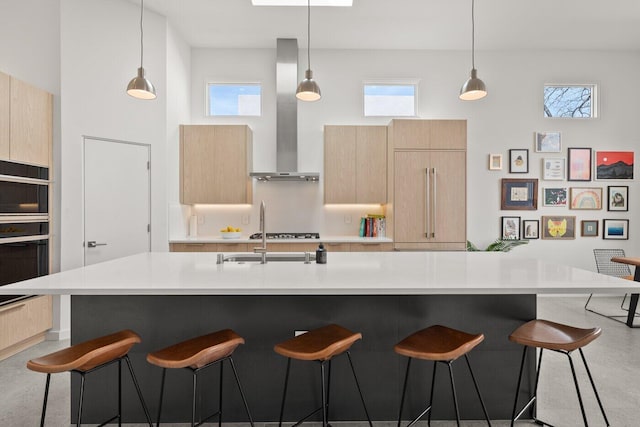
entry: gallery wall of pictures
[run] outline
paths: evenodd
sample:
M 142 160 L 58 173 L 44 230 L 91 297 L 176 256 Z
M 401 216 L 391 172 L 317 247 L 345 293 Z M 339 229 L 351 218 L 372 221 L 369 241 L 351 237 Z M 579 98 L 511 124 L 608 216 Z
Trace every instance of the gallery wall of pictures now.
M 506 240 L 534 239 L 557 240 L 572 240 L 578 238 L 599 238 L 607 240 L 629 240 L 629 184 L 634 180 L 634 151 L 601 150 L 591 147 L 563 147 L 561 132 L 534 132 L 533 148 L 510 148 L 503 163 L 503 153 L 489 153 L 489 171 L 502 171 L 504 162 L 509 176 L 500 179 L 500 211 L 506 211 L 500 218 L 500 238 Z M 539 176 L 531 176 L 530 169 L 531 162 L 540 162 Z M 534 215 L 540 206 L 544 211 L 543 215 Z

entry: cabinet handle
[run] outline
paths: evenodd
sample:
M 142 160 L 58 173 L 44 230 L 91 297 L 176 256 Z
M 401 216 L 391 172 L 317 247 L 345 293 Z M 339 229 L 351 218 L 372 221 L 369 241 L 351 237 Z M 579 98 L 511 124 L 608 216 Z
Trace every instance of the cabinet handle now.
M 436 236 L 437 214 L 437 180 L 436 167 L 432 168 L 433 174 L 433 227 L 432 236 L 435 240 Z
M 425 213 L 426 221 L 425 232 L 425 236 L 428 240 L 430 237 L 430 225 L 431 221 L 430 212 L 430 168 L 425 168 L 426 176 L 426 192 L 425 209 L 426 215 Z
M 20 309 L 25 307 L 26 304 L 24 303 L 20 303 L 22 304 L 14 305 L 16 306 L 7 307 L 0 309 L 0 313 L 7 312 Z

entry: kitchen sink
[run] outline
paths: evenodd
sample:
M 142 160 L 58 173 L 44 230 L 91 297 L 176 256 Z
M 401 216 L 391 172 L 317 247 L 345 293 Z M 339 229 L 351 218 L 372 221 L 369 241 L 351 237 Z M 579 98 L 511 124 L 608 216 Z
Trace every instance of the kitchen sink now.
M 302 252 L 298 253 L 266 253 L 266 262 L 301 262 L 308 263 L 315 261 L 316 257 L 314 253 L 306 252 Z M 256 262 L 260 263 L 262 260 L 262 254 L 258 253 L 239 253 L 226 255 L 219 253 L 217 257 L 217 264 L 222 264 L 226 262 L 246 263 L 247 262 Z

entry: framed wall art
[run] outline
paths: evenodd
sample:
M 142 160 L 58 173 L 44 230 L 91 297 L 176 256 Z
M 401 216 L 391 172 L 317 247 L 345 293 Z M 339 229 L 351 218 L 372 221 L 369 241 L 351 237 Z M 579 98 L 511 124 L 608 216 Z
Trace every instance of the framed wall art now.
M 607 211 L 628 211 L 629 186 L 607 186 L 607 194 L 608 204 Z
M 501 216 L 501 240 L 520 240 L 520 216 Z
M 501 182 L 501 210 L 537 210 L 538 183 L 538 179 L 511 179 L 503 178 Z
M 602 195 L 603 191 L 602 188 L 594 188 L 570 187 L 570 209 L 594 210 L 598 210 L 602 209 Z
M 584 237 L 597 237 L 598 235 L 598 224 L 599 224 L 598 220 L 582 220 L 581 223 L 581 236 Z
M 628 236 L 629 220 L 625 219 L 603 219 L 603 239 L 620 240 L 628 240 Z
M 565 158 L 544 158 L 542 161 L 542 180 L 565 180 Z
M 634 158 L 634 151 L 596 151 L 595 156 L 595 176 L 596 180 L 633 180 Z
M 566 207 L 568 198 L 568 187 L 557 187 L 555 188 L 543 188 L 543 206 L 550 207 Z
M 541 221 L 542 235 L 542 239 L 557 240 L 568 240 L 575 239 L 575 224 L 576 216 L 543 216 Z
M 527 149 L 509 149 L 509 173 L 528 173 L 529 169 L 529 160 L 528 156 L 529 150 Z
M 561 136 L 560 132 L 535 132 L 535 152 L 561 152 Z
M 539 239 L 539 220 L 523 220 L 523 232 L 522 239 Z
M 591 148 L 568 148 L 568 181 L 591 181 L 592 156 L 592 152 Z
M 501 154 L 489 154 L 489 170 L 502 170 L 503 159 Z

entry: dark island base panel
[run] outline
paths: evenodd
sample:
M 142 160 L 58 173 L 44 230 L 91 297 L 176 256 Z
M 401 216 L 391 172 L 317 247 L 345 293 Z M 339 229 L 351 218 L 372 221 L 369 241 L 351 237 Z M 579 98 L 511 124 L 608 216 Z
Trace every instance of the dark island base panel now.
M 521 347 L 508 341 L 508 335 L 521 324 L 536 317 L 536 295 L 493 295 L 451 296 L 432 295 L 428 296 L 72 296 L 72 344 L 128 328 L 141 335 L 143 342 L 133 347 L 130 356 L 153 420 L 157 417 L 161 369 L 146 362 L 147 353 L 191 337 L 230 327 L 244 337 L 247 343 L 236 350 L 234 357 L 246 396 L 255 421 L 278 421 L 287 359 L 273 353 L 273 345 L 293 336 L 295 330 L 312 329 L 330 323 L 337 323 L 363 334 L 363 340 L 354 344 L 351 352 L 371 417 L 380 421 L 396 420 L 407 359 L 396 354 L 392 346 L 409 334 L 432 324 L 441 324 L 473 333 L 484 332 L 486 340 L 469 355 L 491 419 L 509 419 L 511 413 L 522 351 Z M 296 421 L 320 405 L 319 363 L 293 360 L 284 420 Z M 117 409 L 117 364 L 87 376 L 82 423 L 99 423 L 113 416 Z M 334 359 L 332 364 L 330 420 L 366 420 L 345 355 Z M 168 370 L 162 419 L 166 422 L 188 422 L 191 416 L 192 375 L 188 369 Z M 426 407 L 433 362 L 414 360 L 403 419 L 412 419 Z M 462 419 L 484 419 L 464 359 L 453 364 Z M 229 364 L 224 370 L 223 422 L 246 422 L 247 418 Z M 433 419 L 455 419 L 446 365 L 439 364 L 437 372 Z M 199 403 L 204 417 L 217 410 L 219 368 L 213 367 L 202 373 L 197 382 L 203 393 Z M 123 363 L 123 422 L 144 422 L 144 416 L 125 365 Z M 535 357 L 528 357 L 528 376 L 523 383 L 522 403 L 535 375 Z M 75 373 L 72 377 L 72 422 L 76 422 L 79 377 Z

